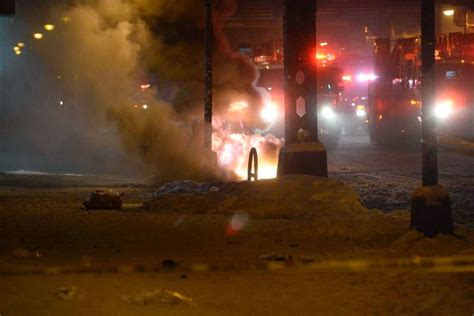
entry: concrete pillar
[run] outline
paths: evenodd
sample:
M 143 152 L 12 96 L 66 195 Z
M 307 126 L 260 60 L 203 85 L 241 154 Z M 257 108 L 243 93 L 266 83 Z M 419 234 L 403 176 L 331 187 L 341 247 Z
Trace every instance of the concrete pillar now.
M 284 5 L 284 63 L 285 69 L 284 73 L 285 87 L 285 133 L 286 143 L 280 152 L 278 167 L 278 176 L 290 174 L 301 174 L 327 177 L 327 154 L 324 145 L 318 141 L 317 106 L 317 74 L 315 58 L 316 48 L 316 0 L 285 0 Z

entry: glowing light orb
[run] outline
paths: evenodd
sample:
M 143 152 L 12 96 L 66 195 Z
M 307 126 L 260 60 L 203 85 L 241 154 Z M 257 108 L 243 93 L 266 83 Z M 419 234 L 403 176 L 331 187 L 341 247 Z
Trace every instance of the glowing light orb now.
M 444 10 L 443 12 L 444 16 L 453 16 L 455 12 L 455 11 L 451 9 L 449 10 Z
M 434 111 L 435 116 L 440 119 L 445 119 L 452 115 L 454 111 L 454 102 L 451 100 L 446 100 L 437 104 L 436 105 Z
M 55 28 L 56 27 L 52 24 L 45 24 L 44 27 L 45 30 L 49 31 L 53 31 Z
M 34 33 L 33 36 L 34 39 L 39 40 L 43 39 L 44 35 L 41 33 Z
M 141 85 L 140 86 L 141 90 L 144 91 L 150 88 L 151 86 L 151 84 L 143 84 Z
M 357 80 L 360 82 L 362 82 L 375 81 L 378 77 L 374 74 L 368 74 L 362 73 L 357 76 Z
M 322 117 L 328 120 L 332 120 L 335 119 L 336 115 L 333 109 L 329 106 L 325 106 L 321 111 L 321 115 L 324 116 Z
M 356 113 L 357 117 L 361 117 L 359 118 L 365 117 L 367 116 L 367 112 L 366 112 L 365 108 L 357 108 Z

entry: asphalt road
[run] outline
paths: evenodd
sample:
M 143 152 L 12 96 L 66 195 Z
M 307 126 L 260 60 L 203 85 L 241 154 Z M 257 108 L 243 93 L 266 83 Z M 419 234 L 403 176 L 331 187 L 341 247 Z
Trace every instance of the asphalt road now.
M 472 262 L 474 237 L 470 230 L 457 229 L 457 235 L 426 239 L 409 229 L 407 212 L 387 215 L 362 208 L 359 203 L 348 205 L 347 192 L 340 184 L 329 181 L 314 193 L 311 183 L 302 182 L 303 188 L 291 185 L 282 188 L 258 189 L 256 195 L 231 194 L 207 212 L 194 210 L 191 201 L 175 198 L 175 208 L 144 211 L 139 206 L 153 197 L 156 187 L 114 178 L 95 177 L 8 175 L 0 176 L 0 315 L 321 315 L 472 315 L 474 307 L 472 266 L 427 266 L 421 258 L 439 257 L 442 264 L 461 257 Z M 358 190 L 368 206 L 389 210 L 408 207 L 411 192 L 419 183 L 419 153 L 413 148 L 380 149 L 372 147 L 364 137 L 344 138 L 338 151 L 329 153 L 331 177 L 343 180 Z M 441 154 L 441 180 L 452 192 L 457 223 L 472 223 L 472 160 L 466 157 Z M 83 211 L 79 206 L 92 190 L 97 188 L 127 191 L 123 211 Z M 240 202 L 254 200 L 258 208 L 247 208 L 248 222 L 239 234 L 229 234 L 227 229 L 235 217 L 231 206 L 241 207 Z M 255 269 L 276 254 L 289 259 L 288 265 L 278 270 L 271 261 L 267 269 Z M 166 272 L 152 270 L 171 260 L 179 265 L 177 269 Z M 223 267 L 215 271 L 206 271 L 204 263 Z M 318 197 L 318 204 L 305 204 Z M 33 275 L 21 271 L 41 271 Z M 400 262 L 411 263 L 404 267 Z
M 357 190 L 368 208 L 376 208 L 386 211 L 401 209 L 410 209 L 411 194 L 417 186 L 421 186 L 421 156 L 419 148 L 405 146 L 389 147 L 383 148 L 370 144 L 368 136 L 347 136 L 342 139 L 337 150 L 328 154 L 330 176 L 345 182 Z M 454 221 L 458 224 L 474 227 L 474 157 L 440 151 L 439 156 L 439 169 L 440 183 L 448 188 L 451 194 Z

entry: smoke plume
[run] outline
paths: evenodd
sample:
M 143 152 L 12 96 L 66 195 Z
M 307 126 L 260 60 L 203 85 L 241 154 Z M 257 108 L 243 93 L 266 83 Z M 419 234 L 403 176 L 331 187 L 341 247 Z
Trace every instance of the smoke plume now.
M 124 149 L 130 154 L 140 157 L 147 170 L 161 181 L 176 179 L 216 176 L 202 150 L 202 139 L 196 134 L 202 117 L 204 44 L 204 5 L 194 0 L 85 0 L 66 3 L 48 10 L 48 20 L 56 25 L 55 31 L 46 34 L 43 40 L 26 45 L 29 50 L 28 63 L 34 64 L 41 79 L 41 87 L 35 88 L 37 101 L 58 103 L 69 112 L 69 127 L 75 131 L 75 135 L 87 135 L 87 139 L 98 138 L 96 126 L 107 126 L 117 134 Z M 243 99 L 251 105 L 247 119 L 258 117 L 255 113 L 260 110 L 261 97 L 255 86 L 257 74 L 254 66 L 247 58 L 232 51 L 225 37 L 222 22 L 235 11 L 235 1 L 220 1 L 214 12 L 215 42 L 214 57 L 214 79 L 215 113 L 225 116 L 230 103 Z M 95 141 L 95 150 L 106 150 L 107 140 Z M 51 134 L 61 135 L 62 129 L 66 128 L 65 122 Z M 45 23 L 37 18 L 31 24 Z M 261 124 L 257 119 L 251 119 L 254 125 Z M 25 30 L 29 29 L 33 25 L 26 25 Z M 75 145 L 80 147 L 80 142 L 76 140 Z M 113 144 L 113 137 L 108 136 Z

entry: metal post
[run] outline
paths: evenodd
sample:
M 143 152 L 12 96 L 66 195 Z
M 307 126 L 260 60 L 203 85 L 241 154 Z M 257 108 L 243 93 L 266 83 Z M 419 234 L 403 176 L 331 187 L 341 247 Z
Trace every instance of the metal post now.
M 327 155 L 325 147 L 318 139 L 317 94 L 317 72 L 315 59 L 316 47 L 316 0 L 285 0 L 284 5 L 284 37 L 285 115 L 285 146 L 280 152 L 278 167 L 278 175 L 283 176 L 289 174 L 301 174 L 327 177 Z
M 431 237 L 441 234 L 452 234 L 454 231 L 451 213 L 451 204 L 448 190 L 444 187 L 438 184 L 438 164 L 437 141 L 435 133 L 436 121 L 433 111 L 435 104 L 436 95 L 435 68 L 435 47 L 436 43 L 435 28 L 435 0 L 422 0 L 422 83 L 423 87 L 422 96 L 422 162 L 423 186 L 416 189 L 412 196 L 411 223 L 411 227 L 422 233 L 426 236 Z
M 433 111 L 436 100 L 435 73 L 435 47 L 436 43 L 435 28 L 435 0 L 422 0 L 422 57 L 422 110 L 422 170 L 423 186 L 433 186 L 438 184 L 438 162 L 437 139 L 435 134 L 436 120 Z
M 205 0 L 206 12 L 206 19 L 205 42 L 205 88 L 204 111 L 204 148 L 210 152 L 212 148 L 212 104 L 213 100 L 212 95 L 212 61 L 213 39 L 213 31 L 212 0 Z

